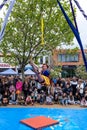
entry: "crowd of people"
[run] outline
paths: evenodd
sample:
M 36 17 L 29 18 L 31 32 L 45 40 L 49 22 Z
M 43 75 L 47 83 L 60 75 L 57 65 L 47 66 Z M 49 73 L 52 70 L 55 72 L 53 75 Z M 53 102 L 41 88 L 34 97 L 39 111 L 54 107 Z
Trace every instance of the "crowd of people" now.
M 12 104 L 13 105 L 33 105 L 37 103 L 40 104 L 45 104 L 50 105 L 57 104 L 66 105 L 70 104 L 71 105 L 75 105 L 79 104 L 80 106 L 87 107 L 87 80 L 83 80 L 76 77 L 70 78 L 59 78 L 61 77 L 55 78 L 50 78 L 50 72 L 48 66 L 45 64 L 43 64 L 42 69 L 39 73 L 39 71 L 38 67 L 32 62 L 31 63 L 33 71 L 36 73 L 36 76 L 25 76 L 25 79 L 23 80 L 18 76 L 1 76 L 0 79 L 0 105 L 4 105 L 4 106 Z
M 55 78 L 51 79 L 51 84 L 48 86 L 43 83 L 44 82 L 40 83 L 38 82 L 35 77 L 31 76 L 26 76 L 23 82 L 18 76 L 3 76 L 5 77 L 0 77 L 0 105 L 4 105 L 5 106 L 9 104 L 20 105 L 33 105 L 37 103 L 42 104 L 46 104 L 51 105 L 56 103 L 57 104 L 66 105 L 71 104 L 71 105 L 75 104 L 79 104 L 81 106 L 87 106 L 87 81 L 85 81 L 81 79 L 77 79 L 76 77 L 70 78 L 65 78 L 67 79 L 61 78 Z

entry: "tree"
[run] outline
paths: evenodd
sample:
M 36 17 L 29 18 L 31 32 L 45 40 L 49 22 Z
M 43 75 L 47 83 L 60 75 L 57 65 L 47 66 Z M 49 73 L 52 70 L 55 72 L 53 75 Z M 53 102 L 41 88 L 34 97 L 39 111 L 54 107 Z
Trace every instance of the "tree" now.
M 85 69 L 85 66 L 78 66 L 75 72 L 76 76 L 82 79 L 87 79 L 87 73 Z
M 50 70 L 50 77 L 52 78 L 56 78 L 61 77 L 62 67 L 60 66 L 56 68 L 55 66 L 54 68 Z
M 61 12 L 60 8 L 57 6 L 57 2 L 53 0 L 17 0 L 16 2 L 13 10 L 10 17 L 9 16 L 9 21 L 7 25 L 4 37 L 1 45 L 0 46 L 3 53 L 5 57 L 5 60 L 8 60 L 9 63 L 12 63 L 19 64 L 23 74 L 24 72 L 24 68 L 25 66 L 28 62 L 31 56 L 32 56 L 33 59 L 36 59 L 39 54 L 43 54 L 49 52 L 51 46 L 52 50 L 53 49 L 62 43 L 70 44 L 72 41 L 74 36 L 69 27 Z M 44 22 L 44 45 L 41 45 L 41 18 L 43 18 Z M 68 14 L 72 21 L 72 15 L 70 11 L 69 5 L 67 1 L 63 1 L 62 3 Z M 8 57 L 7 59 L 6 54 L 9 52 L 11 56 L 12 57 Z

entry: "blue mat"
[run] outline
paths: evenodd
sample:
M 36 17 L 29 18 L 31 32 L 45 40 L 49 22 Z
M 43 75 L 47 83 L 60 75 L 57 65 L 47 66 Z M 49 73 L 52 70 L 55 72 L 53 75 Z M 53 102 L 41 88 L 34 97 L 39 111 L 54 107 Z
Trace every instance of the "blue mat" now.
M 42 129 L 45 130 L 87 130 L 87 109 L 71 109 L 65 108 L 65 109 L 49 108 L 0 108 L 0 130 L 33 130 L 27 126 L 20 123 L 20 120 L 33 117 L 42 115 L 43 116 L 49 117 L 55 120 L 58 120 L 60 123 L 56 125 L 46 128 Z

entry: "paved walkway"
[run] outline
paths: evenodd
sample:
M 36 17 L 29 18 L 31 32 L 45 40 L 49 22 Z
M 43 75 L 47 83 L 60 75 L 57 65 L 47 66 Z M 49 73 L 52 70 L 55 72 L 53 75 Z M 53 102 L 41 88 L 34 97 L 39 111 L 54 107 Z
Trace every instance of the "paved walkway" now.
M 20 105 L 14 105 L 0 106 L 1 107 L 9 107 L 7 108 L 12 107 L 16 108 L 21 107 L 25 107 L 23 108 L 27 107 L 25 108 L 32 107 L 37 107 L 50 108 L 84 108 L 79 106 L 81 105 L 66 105 L 68 106 L 63 105 L 65 106 L 57 104 L 49 105 L 45 105 L 35 104 L 33 105 L 26 105 L 28 106 Z

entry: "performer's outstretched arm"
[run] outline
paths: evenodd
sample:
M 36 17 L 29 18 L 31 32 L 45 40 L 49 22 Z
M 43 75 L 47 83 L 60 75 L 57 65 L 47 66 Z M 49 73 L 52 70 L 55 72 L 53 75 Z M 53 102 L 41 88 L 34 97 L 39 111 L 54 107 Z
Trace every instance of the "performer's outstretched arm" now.
M 39 69 L 36 64 L 32 61 L 29 62 L 33 69 L 33 70 L 36 74 L 38 78 L 38 80 L 40 83 L 44 83 L 45 80 L 44 79 L 39 71 Z

